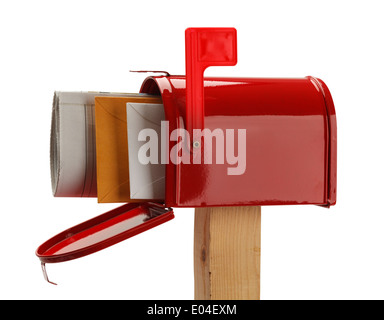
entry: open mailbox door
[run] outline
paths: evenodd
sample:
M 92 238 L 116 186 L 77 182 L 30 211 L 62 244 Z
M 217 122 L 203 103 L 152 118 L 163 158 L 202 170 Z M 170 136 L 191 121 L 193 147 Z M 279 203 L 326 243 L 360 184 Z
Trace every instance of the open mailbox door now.
M 51 263 L 62 262 L 82 257 L 106 248 L 161 224 L 174 218 L 173 211 L 158 204 L 154 203 L 134 203 L 124 205 L 66 230 L 58 234 L 45 242 L 37 249 L 36 254 L 41 261 L 45 279 L 49 282 L 55 284 L 49 280 L 45 268 L 45 263 Z

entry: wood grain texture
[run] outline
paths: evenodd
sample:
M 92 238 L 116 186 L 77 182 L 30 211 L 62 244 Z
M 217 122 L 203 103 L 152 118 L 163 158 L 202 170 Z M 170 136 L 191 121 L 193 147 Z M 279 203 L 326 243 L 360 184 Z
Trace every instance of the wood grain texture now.
M 208 208 L 195 208 L 194 262 L 195 284 L 195 300 L 222 300 L 226 299 L 243 300 L 260 299 L 260 283 L 261 211 L 261 207 L 212 207 Z

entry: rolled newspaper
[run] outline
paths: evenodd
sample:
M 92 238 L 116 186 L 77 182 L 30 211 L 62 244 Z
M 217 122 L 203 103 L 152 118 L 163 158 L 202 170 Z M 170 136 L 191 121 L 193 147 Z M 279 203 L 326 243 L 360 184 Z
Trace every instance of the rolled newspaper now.
M 51 127 L 50 158 L 51 172 L 52 192 L 55 197 L 97 197 L 96 160 L 95 135 L 94 97 L 98 96 L 112 96 L 119 97 L 132 96 L 137 94 L 122 94 L 99 92 L 55 92 L 53 102 Z

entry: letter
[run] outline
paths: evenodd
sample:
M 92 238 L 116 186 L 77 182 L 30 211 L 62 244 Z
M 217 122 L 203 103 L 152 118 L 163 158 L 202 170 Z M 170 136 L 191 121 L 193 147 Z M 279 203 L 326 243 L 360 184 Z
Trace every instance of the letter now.
M 196 132 L 196 138 L 198 135 L 203 136 L 204 146 L 203 154 L 204 160 L 204 164 L 212 164 L 213 148 L 212 138 L 215 137 L 215 147 L 216 151 L 215 156 L 215 164 L 224 164 L 224 133 L 222 129 L 217 128 L 212 131 L 208 128 L 201 130 L 194 129 L 194 142 L 195 140 L 195 131 L 201 131 L 200 134 Z
M 226 313 L 225 307 L 228 307 L 228 305 L 220 305 L 221 311 L 220 309 L 220 314 L 224 313 L 225 315 Z
M 181 307 L 177 308 L 178 307 L 175 307 L 176 315 L 175 317 L 177 318 L 179 316 L 181 309 Z
M 156 314 L 163 314 L 163 307 L 160 306 L 160 307 L 155 308 L 157 309 Z
M 192 161 L 193 164 L 201 164 L 202 162 L 201 158 L 202 156 L 202 152 L 201 154 L 202 149 L 201 144 L 202 146 L 202 133 L 201 129 L 193 129 L 193 140 L 191 150 L 193 158 Z
M 176 313 L 174 311 L 174 307 L 164 307 L 164 314 L 172 314 Z
M 153 307 L 148 307 L 148 309 L 147 314 L 151 314 L 152 316 L 153 312 Z
M 174 129 L 171 134 L 170 139 L 172 141 L 177 141 L 177 143 L 172 147 L 171 151 L 170 158 L 173 164 L 180 164 L 181 162 L 185 164 L 190 164 L 190 157 L 189 153 L 190 137 L 188 131 L 184 129 Z M 181 156 L 180 154 L 181 151 Z
M 236 305 L 233 305 L 231 310 L 229 305 L 227 305 L 227 314 L 236 314 Z
M 226 157 L 227 163 L 233 165 L 237 164 L 237 167 L 233 168 L 227 168 L 227 175 L 241 175 L 245 172 L 246 168 L 246 129 L 238 129 L 238 142 L 237 144 L 238 148 L 237 157 L 235 156 L 234 129 L 226 129 Z
M 149 141 L 140 147 L 138 154 L 138 159 L 141 164 L 145 165 L 149 163 L 154 164 L 158 164 L 158 138 L 157 133 L 154 129 L 146 128 L 147 129 L 142 129 L 139 133 L 138 137 L 138 141 L 144 141 L 148 140 L 145 138 L 149 137 Z M 147 155 L 148 153 L 149 151 L 149 156 Z
M 169 164 L 169 122 L 167 121 L 161 121 L 161 164 Z
M 192 314 L 194 315 L 198 314 L 197 311 L 197 305 L 192 305 Z
M 218 308 L 223 306 L 219 305 L 213 305 L 213 309 L 212 307 L 213 311 L 212 309 L 212 314 L 219 314 L 222 312 L 218 312 Z

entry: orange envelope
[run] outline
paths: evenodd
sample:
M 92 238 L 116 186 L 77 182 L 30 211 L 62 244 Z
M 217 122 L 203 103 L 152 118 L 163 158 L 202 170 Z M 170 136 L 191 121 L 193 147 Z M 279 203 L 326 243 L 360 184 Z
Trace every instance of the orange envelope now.
M 128 102 L 135 103 L 162 103 L 161 98 L 147 95 L 132 94 L 132 97 L 95 97 L 95 121 L 96 143 L 97 186 L 98 202 L 103 203 L 126 202 L 140 202 L 147 201 L 144 199 L 130 199 L 130 188 L 128 154 L 127 119 L 126 105 Z M 154 199 L 147 199 L 149 201 Z

